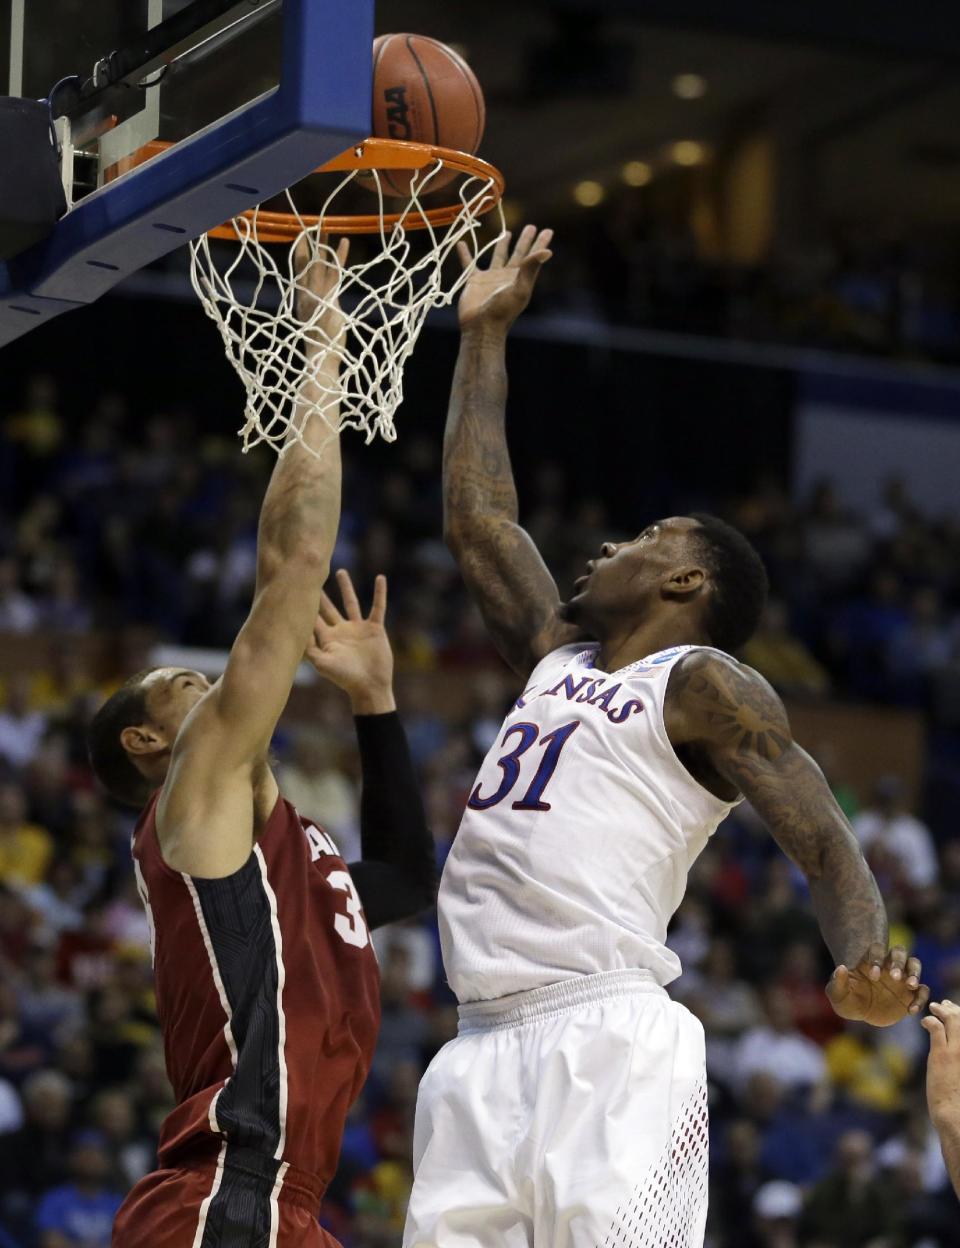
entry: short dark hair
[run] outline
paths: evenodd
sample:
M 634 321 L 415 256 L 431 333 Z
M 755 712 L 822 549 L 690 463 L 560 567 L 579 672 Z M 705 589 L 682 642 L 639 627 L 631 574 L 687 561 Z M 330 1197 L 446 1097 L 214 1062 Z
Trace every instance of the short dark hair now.
M 711 643 L 723 651 L 734 652 L 744 645 L 758 627 L 767 597 L 769 585 L 766 571 L 757 551 L 742 533 L 716 516 L 704 513 L 693 513 L 691 517 L 701 526 L 691 534 L 711 576 L 713 588 L 704 622 Z
M 147 721 L 146 691 L 143 686 L 143 680 L 157 668 L 149 668 L 132 675 L 99 709 L 87 729 L 88 756 L 96 778 L 111 796 L 127 805 L 142 806 L 150 793 L 150 784 L 136 767 L 121 743 L 120 736 L 125 728 L 138 725 Z

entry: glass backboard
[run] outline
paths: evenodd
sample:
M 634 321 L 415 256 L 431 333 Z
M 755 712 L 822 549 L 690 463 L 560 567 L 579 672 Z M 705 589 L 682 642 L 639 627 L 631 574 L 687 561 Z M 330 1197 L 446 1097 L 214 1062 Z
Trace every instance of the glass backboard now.
M 0 344 L 76 303 L 90 302 L 128 273 L 300 179 L 313 168 L 370 134 L 373 0 L 88 0 L 1 0 L 0 11 L 0 85 L 8 95 L 49 100 L 63 149 L 62 170 L 70 209 L 49 239 L 0 267 Z M 142 165 L 136 155 L 155 139 L 174 146 Z

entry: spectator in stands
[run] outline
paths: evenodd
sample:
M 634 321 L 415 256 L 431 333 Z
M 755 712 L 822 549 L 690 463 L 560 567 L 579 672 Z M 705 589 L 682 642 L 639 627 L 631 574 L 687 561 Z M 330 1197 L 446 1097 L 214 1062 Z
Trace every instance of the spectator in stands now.
M 16 988 L 17 999 L 21 1022 L 35 1035 L 53 1037 L 62 1027 L 80 1022 L 82 1015 L 82 1003 L 78 992 L 59 983 L 57 972 L 57 960 L 51 934 L 45 938 L 37 932 L 28 947 L 24 961 L 22 976 Z
M 295 733 L 288 758 L 279 769 L 278 778 L 283 794 L 305 817 L 315 820 L 333 837 L 343 857 L 348 861 L 360 858 L 359 840 L 358 795 L 341 763 L 342 749 L 333 732 L 322 726 L 300 727 Z
M 70 1125 L 73 1109 L 73 1087 L 67 1076 L 57 1069 L 45 1069 L 30 1075 L 23 1083 L 21 1093 L 24 1112 L 24 1124 L 18 1129 L 0 1137 L 0 1173 L 6 1192 L 33 1196 L 65 1180 Z
M 429 1031 L 423 1011 L 412 1004 L 412 988 L 410 980 L 410 959 L 408 949 L 400 942 L 392 942 L 388 947 L 388 957 L 381 969 L 381 996 L 382 1012 L 380 1036 L 372 1067 L 379 1078 L 389 1079 L 394 1063 L 419 1060 L 428 1038 Z
M 431 757 L 442 749 L 449 734 L 450 726 L 437 709 L 432 687 L 422 677 L 411 675 L 402 682 L 404 721 L 410 746 L 411 755 L 418 766 L 423 766 Z
M 768 980 L 776 975 L 788 947 L 798 942 L 814 943 L 820 940 L 810 909 L 801 903 L 791 865 L 781 857 L 769 860 L 763 890 L 743 917 L 745 941 L 743 945 L 744 965 L 751 978 Z M 741 808 L 736 812 L 738 822 L 748 816 Z M 771 842 L 768 835 L 761 844 L 766 850 Z
M 825 975 L 819 961 L 819 948 L 806 941 L 796 941 L 785 952 L 777 982 L 785 992 L 791 1004 L 793 1021 L 798 1031 L 822 1047 L 843 1029 L 843 1024 L 833 1010 L 823 989 Z
M 923 932 L 916 941 L 918 956 L 929 958 L 929 967 L 924 963 L 924 974 L 931 987 L 932 997 L 950 996 L 960 985 L 960 912 L 954 907 L 944 904 L 938 895 L 933 893 Z
M 19 768 L 25 767 L 33 758 L 39 746 L 47 727 L 47 716 L 41 711 L 32 708 L 30 702 L 31 678 L 28 673 L 17 671 L 10 675 L 7 682 L 6 704 L 0 714 L 0 756 L 13 766 Z
M 0 877 L 0 982 L 5 977 L 12 977 L 23 961 L 34 930 L 38 925 L 36 916 L 25 903 L 20 891 L 8 885 Z
M 952 640 L 939 592 L 931 586 L 925 586 L 915 591 L 910 601 L 908 621 L 890 638 L 886 658 L 886 665 L 892 683 L 890 692 L 897 700 L 909 705 L 923 705 L 928 697 L 930 679 L 951 660 Z
M 116 815 L 97 791 L 78 788 L 70 797 L 70 817 L 67 832 L 66 856 L 78 871 L 80 880 L 80 897 L 85 902 L 101 894 L 111 872 L 118 867 L 120 838 L 116 834 Z
M 755 1196 L 767 1177 L 760 1160 L 760 1138 L 756 1125 L 748 1119 L 736 1119 L 729 1123 L 722 1137 L 721 1146 L 712 1160 L 710 1186 L 710 1207 L 714 1222 L 723 1235 L 731 1237 L 743 1230 L 743 1210 L 751 1206 Z M 752 1248 L 756 1241 L 747 1229 L 744 1238 L 743 1248 Z
M 58 935 L 65 931 L 75 931 L 82 927 L 84 922 L 82 877 L 78 867 L 66 858 L 55 857 L 50 861 L 45 880 L 22 891 L 22 895 L 31 910 L 49 931 Z
M 79 573 L 75 561 L 62 556 L 57 562 L 50 577 L 47 591 L 39 600 L 39 626 L 56 634 L 81 634 L 89 628 L 92 620 L 92 613 L 89 605 L 82 597 Z
M 822 480 L 815 485 L 806 520 L 805 531 L 805 555 L 820 582 L 829 590 L 849 585 L 860 570 L 866 565 L 871 549 L 869 536 L 863 525 L 843 504 L 834 483 L 829 480 Z
M 937 856 L 929 829 L 909 811 L 908 793 L 901 777 L 887 774 L 876 782 L 871 805 L 853 818 L 853 827 L 868 860 L 873 861 L 874 856 L 882 855 L 892 860 L 900 877 L 910 888 L 925 888 L 936 883 L 938 876 Z
M 49 460 L 60 447 L 64 433 L 64 424 L 59 412 L 58 383 L 51 374 L 35 374 L 28 379 L 24 402 L 21 409 L 8 417 L 5 423 L 4 431 L 10 442 L 21 446 L 29 460 L 40 463 Z
M 138 1054 L 135 1068 L 134 1081 L 137 1091 L 136 1109 L 138 1128 L 152 1141 L 156 1141 L 160 1126 L 174 1106 L 173 1092 L 167 1076 L 164 1055 L 158 1033 L 151 1045 L 143 1047 Z
M 850 1024 L 829 1042 L 825 1052 L 828 1073 L 834 1085 L 843 1090 L 852 1103 L 862 1108 L 892 1115 L 902 1107 L 904 1087 L 910 1072 L 910 1064 L 902 1049 L 885 1035 L 884 1031 L 861 1024 Z
M 33 599 L 24 592 L 20 584 L 19 566 L 15 558 L 8 555 L 0 555 L 0 631 L 21 634 L 31 632 L 36 626 L 38 618 L 38 608 Z
M 757 1191 L 752 1203 L 754 1242 L 760 1248 L 798 1248 L 797 1228 L 803 1201 L 801 1190 L 794 1184 L 781 1180 L 774 1180 L 766 1183 Z
M 701 972 L 684 973 L 679 982 L 684 987 L 676 994 L 696 1015 L 705 1026 L 708 1061 L 711 1077 L 727 1084 L 732 1083 L 734 1057 L 739 1036 L 762 1021 L 762 1010 L 759 997 L 753 986 L 738 976 L 734 947 L 729 940 L 715 939 L 711 944 Z
M 110 1248 L 113 1220 L 122 1202 L 122 1193 L 116 1189 L 111 1181 L 111 1160 L 104 1137 L 98 1132 L 86 1128 L 75 1137 L 69 1155 L 69 1181 L 48 1191 L 42 1196 L 37 1211 L 38 1248 Z
M 812 1087 L 825 1077 L 826 1069 L 823 1052 L 816 1044 L 798 1031 L 794 1025 L 792 1008 L 789 996 L 781 987 L 769 986 L 763 994 L 765 1021 L 747 1031 L 738 1043 L 732 1057 L 732 1068 L 736 1086 L 742 1089 L 753 1074 L 766 1073 L 776 1077 L 786 1087 L 793 1090 Z
M 834 1169 L 809 1193 L 801 1219 L 801 1234 L 803 1243 L 814 1242 L 822 1248 L 898 1248 L 902 1214 L 896 1195 L 877 1172 L 873 1139 L 866 1131 L 854 1130 L 844 1134 L 837 1143 Z
M 29 1024 L 22 1015 L 13 982 L 0 980 L 0 1078 L 6 1078 L 16 1083 L 45 1063 L 49 1045 L 48 1036 Z
M 744 648 L 743 660 L 764 675 L 778 691 L 787 696 L 821 697 L 829 692 L 831 681 L 828 671 L 816 658 L 804 642 L 790 632 L 789 625 L 789 614 L 785 603 L 772 597 L 767 603 L 760 627 Z
M 36 885 L 43 879 L 53 854 L 53 840 L 45 829 L 28 821 L 26 796 L 21 786 L 13 781 L 0 782 L 0 882 L 16 887 Z
M 5 1079 L 0 1079 L 0 1137 L 18 1130 L 23 1124 L 23 1110 L 21 1101 L 13 1084 Z
M 879 1147 L 877 1156 L 880 1166 L 885 1170 L 894 1170 L 913 1156 L 919 1161 L 919 1184 L 923 1191 L 932 1194 L 940 1193 L 950 1184 L 938 1136 L 929 1114 L 919 1107 L 911 1110 L 902 1129 L 890 1137 Z
M 138 1126 L 132 1094 L 123 1088 L 118 1087 L 101 1091 L 94 1099 L 90 1108 L 90 1118 L 96 1130 L 100 1131 L 111 1158 L 111 1172 L 120 1191 L 127 1191 L 155 1166 L 156 1142 Z

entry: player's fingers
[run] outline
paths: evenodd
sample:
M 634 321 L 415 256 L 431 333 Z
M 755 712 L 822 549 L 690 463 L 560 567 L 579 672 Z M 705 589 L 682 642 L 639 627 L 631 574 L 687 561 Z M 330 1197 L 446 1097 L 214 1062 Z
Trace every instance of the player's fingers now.
M 350 240 L 349 236 L 344 236 L 339 242 L 336 253 L 338 262 L 341 268 L 345 267 L 350 251 Z
M 457 245 L 456 249 L 458 257 L 463 268 L 466 269 L 470 266 L 473 258 L 471 251 L 464 241 L 460 241 Z
M 494 247 L 491 258 L 490 265 L 490 269 L 500 268 L 504 267 L 508 257 L 512 234 L 510 231 L 505 231 L 498 239 Z
M 319 602 L 319 619 L 325 624 L 329 626 L 333 626 L 342 621 L 343 617 L 333 602 L 325 592 L 321 590 Z
M 300 268 L 304 267 L 313 257 L 315 253 L 314 241 L 309 234 L 303 234 L 298 241 L 294 253 L 296 265 Z
M 931 1052 L 943 1049 L 947 1046 L 947 1033 L 941 1021 L 933 1016 L 929 1015 L 921 1020 L 921 1025 L 927 1032 L 930 1037 L 931 1045 Z
M 363 619 L 359 601 L 349 573 L 344 569 L 339 569 L 336 574 L 336 578 L 343 602 L 346 615 L 349 620 L 358 620 Z
M 377 624 L 383 624 L 385 619 L 387 603 L 387 578 L 380 573 L 375 579 L 373 599 L 369 620 Z
M 906 965 L 907 957 L 906 949 L 903 946 L 897 945 L 891 948 L 888 953 L 886 958 L 885 967 L 890 973 L 892 978 L 899 981 L 903 976 L 904 970 Z
M 917 988 L 910 1006 L 908 1012 L 912 1014 L 917 1015 L 923 1012 L 929 1000 L 930 990 L 927 985 L 921 984 Z
M 830 1000 L 835 1003 L 842 1001 L 849 991 L 849 970 L 842 964 L 837 966 L 826 986 L 826 992 Z
M 554 233 L 553 229 L 548 228 L 540 231 L 533 244 L 531 250 L 533 252 L 548 250 L 553 239 Z
M 910 956 L 906 961 L 905 970 L 908 986 L 915 987 L 919 985 L 922 969 L 921 960 L 914 956 Z
M 526 225 L 521 232 L 518 238 L 510 262 L 518 264 L 526 258 L 532 247 L 538 231 L 534 225 Z
M 553 253 L 549 250 L 545 250 L 530 254 L 521 264 L 521 272 L 528 277 L 535 277 L 543 265 L 551 258 Z
M 929 1008 L 931 1012 L 942 1022 L 951 1041 L 960 1041 L 960 1008 L 948 998 L 938 1003 L 931 1003 Z
M 541 251 L 535 256 L 528 256 L 521 266 L 521 281 L 532 287 L 538 276 L 541 269 L 553 255 L 553 251 Z
M 871 946 L 865 959 L 868 976 L 871 980 L 878 980 L 881 975 L 886 956 L 886 947 L 880 942 L 874 942 Z

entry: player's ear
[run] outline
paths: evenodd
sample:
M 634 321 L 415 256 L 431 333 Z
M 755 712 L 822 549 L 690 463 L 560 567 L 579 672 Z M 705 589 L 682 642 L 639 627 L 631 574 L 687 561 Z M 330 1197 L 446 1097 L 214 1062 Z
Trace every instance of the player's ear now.
M 661 592 L 664 597 L 682 600 L 690 599 L 701 591 L 706 581 L 706 574 L 703 568 L 696 565 L 690 565 L 683 568 L 674 570 L 668 577 L 663 584 Z
M 147 724 L 136 726 L 128 726 L 121 731 L 120 740 L 122 746 L 128 754 L 143 757 L 158 753 L 168 748 L 167 743 L 159 732 Z

